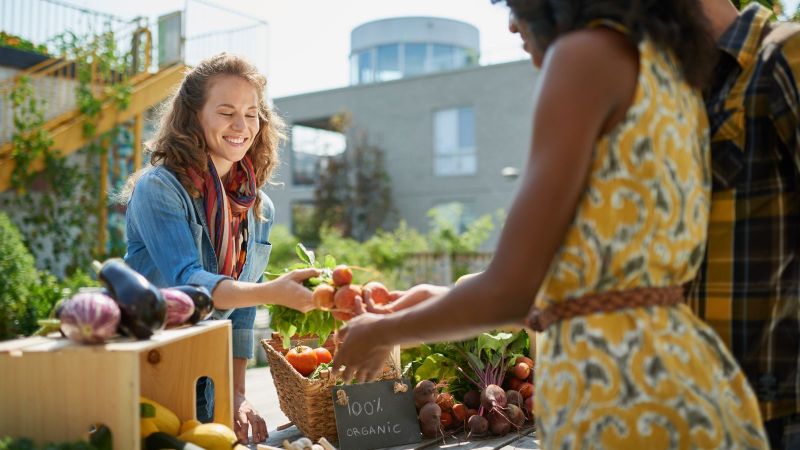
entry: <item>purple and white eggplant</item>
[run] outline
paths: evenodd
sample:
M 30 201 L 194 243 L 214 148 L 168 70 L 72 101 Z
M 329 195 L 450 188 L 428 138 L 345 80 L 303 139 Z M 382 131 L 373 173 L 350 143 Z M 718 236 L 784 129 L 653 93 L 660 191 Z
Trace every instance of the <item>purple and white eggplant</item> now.
M 163 297 L 167 304 L 166 327 L 173 327 L 181 325 L 187 322 L 193 314 L 195 310 L 195 305 L 192 299 L 185 293 L 179 290 L 170 288 L 166 288 L 160 290 Z
M 76 295 L 64 302 L 59 315 L 61 323 L 61 330 L 70 340 L 81 343 L 93 344 L 102 343 L 107 339 L 115 335 L 120 321 L 120 309 L 114 300 L 105 294 L 98 292 L 84 292 Z

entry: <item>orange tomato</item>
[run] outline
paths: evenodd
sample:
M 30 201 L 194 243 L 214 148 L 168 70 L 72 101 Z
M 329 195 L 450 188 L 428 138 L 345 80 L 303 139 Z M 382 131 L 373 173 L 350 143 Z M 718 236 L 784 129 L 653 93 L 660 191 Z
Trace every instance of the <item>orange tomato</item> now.
M 318 365 L 317 356 L 314 350 L 307 346 L 296 346 L 287 352 L 286 358 L 290 365 L 302 375 L 307 377 L 315 370 Z
M 323 347 L 318 348 L 314 349 L 317 359 L 318 364 L 330 363 L 332 360 L 332 356 L 329 350 Z

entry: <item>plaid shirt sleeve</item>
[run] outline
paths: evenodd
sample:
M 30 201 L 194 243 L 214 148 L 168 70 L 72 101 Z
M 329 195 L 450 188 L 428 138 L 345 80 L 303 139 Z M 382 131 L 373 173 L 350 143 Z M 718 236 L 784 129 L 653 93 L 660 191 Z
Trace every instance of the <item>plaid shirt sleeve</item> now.
M 688 301 L 698 315 L 707 321 L 724 340 L 743 369 L 759 398 L 765 421 L 800 411 L 800 217 L 800 97 L 797 84 L 800 76 L 800 33 L 784 33 L 776 38 L 769 30 L 770 11 L 757 4 L 747 8 L 720 40 L 721 59 L 713 86 L 706 96 L 712 139 L 713 191 L 706 258 L 688 293 Z

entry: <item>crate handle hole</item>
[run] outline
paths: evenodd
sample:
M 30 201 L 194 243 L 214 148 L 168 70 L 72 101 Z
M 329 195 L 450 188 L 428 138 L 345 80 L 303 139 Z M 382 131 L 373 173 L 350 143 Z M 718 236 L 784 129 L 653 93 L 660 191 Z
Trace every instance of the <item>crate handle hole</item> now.
M 203 423 L 209 423 L 214 421 L 214 417 L 215 405 L 214 401 L 215 389 L 213 379 L 207 376 L 202 376 L 197 379 L 196 386 L 195 396 L 196 414 L 197 420 Z
M 105 423 L 94 423 L 88 427 L 88 440 L 92 447 L 101 450 L 112 449 L 113 443 L 113 438 L 111 430 Z

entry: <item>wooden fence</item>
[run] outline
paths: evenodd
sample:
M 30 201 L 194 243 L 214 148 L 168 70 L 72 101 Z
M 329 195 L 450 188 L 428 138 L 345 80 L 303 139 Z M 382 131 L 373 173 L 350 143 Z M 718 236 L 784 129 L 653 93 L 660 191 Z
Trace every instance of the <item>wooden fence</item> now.
M 402 285 L 411 286 L 422 283 L 442 285 L 450 285 L 462 275 L 482 271 L 487 267 L 492 257 L 493 253 L 476 252 L 474 253 L 465 253 L 443 254 L 424 253 L 414 254 L 407 257 L 399 275 Z

